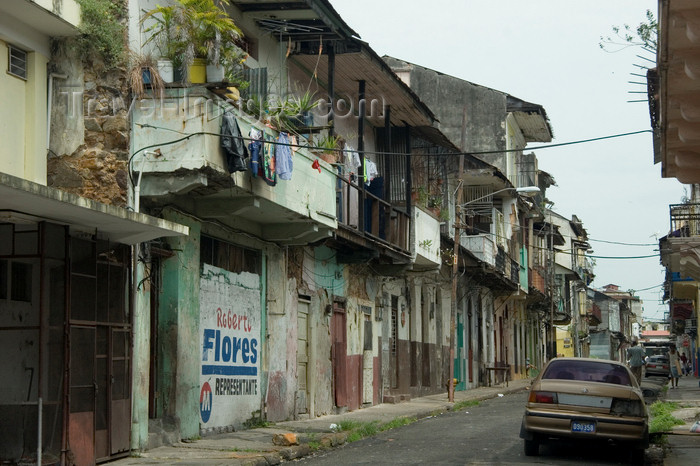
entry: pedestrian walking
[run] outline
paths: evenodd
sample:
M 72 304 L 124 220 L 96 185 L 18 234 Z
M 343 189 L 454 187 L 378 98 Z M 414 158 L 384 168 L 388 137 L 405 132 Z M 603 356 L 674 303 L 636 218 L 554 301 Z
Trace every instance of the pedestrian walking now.
M 668 352 L 669 359 L 671 383 L 671 389 L 678 388 L 678 380 L 681 374 L 680 359 L 679 355 L 676 348 L 676 344 L 671 344 L 670 347 L 669 354 Z
M 688 375 L 688 360 L 685 354 L 686 353 L 680 353 L 680 356 L 682 371 L 683 376 Z
M 631 343 L 631 347 L 627 349 L 628 363 L 633 374 L 637 380 L 638 384 L 641 384 L 642 372 L 642 368 L 644 364 L 645 350 L 640 346 L 638 346 L 638 341 L 634 338 Z

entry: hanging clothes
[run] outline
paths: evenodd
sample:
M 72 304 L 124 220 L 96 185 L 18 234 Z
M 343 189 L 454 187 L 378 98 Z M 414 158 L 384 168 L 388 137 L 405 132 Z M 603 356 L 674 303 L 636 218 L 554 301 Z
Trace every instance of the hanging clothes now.
M 362 166 L 359 154 L 353 147 L 348 144 L 345 144 L 343 151 L 345 170 L 344 170 L 348 177 L 350 181 L 354 181 L 359 169 Z
M 249 144 L 248 148 L 249 148 L 251 157 L 250 166 L 251 172 L 254 177 L 262 176 L 262 169 L 260 161 L 263 150 L 263 132 L 255 128 L 250 129 L 249 136 L 252 140 Z
M 292 156 L 292 151 L 289 145 L 290 143 L 288 133 L 282 132 L 279 135 L 275 149 L 275 166 L 276 172 L 280 179 L 285 180 L 291 180 L 293 167 Z
M 275 156 L 274 152 L 275 148 L 275 138 L 269 135 L 265 135 L 265 144 L 263 145 L 262 158 L 262 175 L 269 186 L 276 186 L 276 175 Z
M 246 170 L 246 164 L 245 159 L 248 158 L 248 153 L 236 119 L 232 112 L 226 111 L 223 115 L 222 120 L 220 144 L 225 154 L 228 171 L 232 173 Z
M 364 165 L 364 180 L 367 186 L 370 186 L 372 180 L 374 180 L 379 174 L 376 163 L 371 160 L 365 158 Z

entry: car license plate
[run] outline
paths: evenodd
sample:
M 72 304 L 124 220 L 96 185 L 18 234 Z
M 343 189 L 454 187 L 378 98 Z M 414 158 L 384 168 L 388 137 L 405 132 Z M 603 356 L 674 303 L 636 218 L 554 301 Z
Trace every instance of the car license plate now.
M 576 421 L 572 421 L 571 428 L 571 432 L 584 433 L 595 433 L 595 423 L 591 422 Z

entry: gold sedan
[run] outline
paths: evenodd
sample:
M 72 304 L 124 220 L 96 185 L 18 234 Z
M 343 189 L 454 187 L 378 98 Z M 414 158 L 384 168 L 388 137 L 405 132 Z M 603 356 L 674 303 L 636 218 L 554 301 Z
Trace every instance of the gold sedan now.
M 634 462 L 643 462 L 644 450 L 649 446 L 648 413 L 640 387 L 629 369 L 619 361 L 579 358 L 557 358 L 550 361 L 532 384 L 519 436 L 524 439 L 524 453 L 529 456 L 539 455 L 539 444 L 564 438 L 588 441 L 611 441 L 628 446 Z

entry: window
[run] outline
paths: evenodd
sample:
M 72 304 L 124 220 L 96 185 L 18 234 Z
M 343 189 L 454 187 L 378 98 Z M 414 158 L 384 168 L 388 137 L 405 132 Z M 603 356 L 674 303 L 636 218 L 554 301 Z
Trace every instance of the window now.
M 262 273 L 262 258 L 260 252 L 248 249 L 224 242 L 208 236 L 202 235 L 200 245 L 200 259 L 202 264 L 206 263 L 229 271 L 235 273 L 247 272 L 259 275 Z
M 19 49 L 11 45 L 8 45 L 8 73 L 19 78 L 26 80 L 27 78 L 27 52 Z

